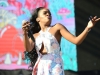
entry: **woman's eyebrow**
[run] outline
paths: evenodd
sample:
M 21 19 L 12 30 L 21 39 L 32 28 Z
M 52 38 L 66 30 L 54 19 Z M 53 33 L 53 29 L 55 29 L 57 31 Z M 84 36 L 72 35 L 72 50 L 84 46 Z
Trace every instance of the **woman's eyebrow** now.
M 50 12 L 48 10 L 44 10 L 43 12 Z
M 51 12 L 49 10 L 45 10 L 42 12 L 48 12 L 51 16 Z

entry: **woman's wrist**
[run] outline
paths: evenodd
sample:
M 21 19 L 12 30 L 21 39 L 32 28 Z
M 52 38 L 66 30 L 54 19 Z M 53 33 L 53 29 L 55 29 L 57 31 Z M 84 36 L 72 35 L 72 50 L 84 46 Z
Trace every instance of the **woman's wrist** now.
M 87 32 L 90 32 L 92 30 L 90 29 L 89 28 Z
M 28 35 L 28 32 L 23 32 L 23 35 Z
M 86 32 L 90 32 L 91 30 L 91 28 L 86 27 Z

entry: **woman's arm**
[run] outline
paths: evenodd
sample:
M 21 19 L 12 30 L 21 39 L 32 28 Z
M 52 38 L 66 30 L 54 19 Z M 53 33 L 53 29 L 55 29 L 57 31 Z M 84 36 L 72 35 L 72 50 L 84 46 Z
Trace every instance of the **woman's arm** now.
M 60 30 L 60 34 L 67 40 L 73 43 L 78 45 L 78 44 L 82 43 L 83 39 L 84 40 L 88 33 L 89 29 L 86 27 L 84 31 L 78 36 L 77 37 L 70 33 L 63 25 L 59 24 Z
M 25 22 L 22 23 L 23 36 L 24 46 L 26 51 L 28 51 L 28 52 L 32 50 L 34 46 L 34 42 L 31 40 L 32 39 L 28 37 L 28 27 L 30 23 L 29 23 L 25 21 Z
M 27 34 L 23 34 L 23 38 L 25 50 L 29 52 L 33 49 L 34 45 L 33 40 L 32 42 L 31 38 L 29 38 Z
M 66 39 L 75 44 L 81 44 L 86 37 L 91 28 L 93 27 L 98 20 L 100 20 L 100 18 L 97 19 L 95 16 L 93 19 L 89 21 L 87 26 L 82 33 L 78 36 L 77 37 L 71 34 L 63 25 L 59 24 L 57 24 L 58 29 L 59 27 L 60 33 L 65 39 Z

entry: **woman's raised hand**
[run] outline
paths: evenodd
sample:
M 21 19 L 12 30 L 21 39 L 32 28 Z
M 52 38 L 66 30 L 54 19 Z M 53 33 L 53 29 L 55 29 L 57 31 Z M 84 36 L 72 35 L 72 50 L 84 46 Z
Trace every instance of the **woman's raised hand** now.
M 23 20 L 22 23 L 22 29 L 24 34 L 27 34 L 28 30 L 29 30 L 30 22 L 29 22 L 25 20 Z
M 88 23 L 87 27 L 90 29 L 93 27 L 95 27 L 93 26 L 97 23 L 96 22 L 100 20 L 100 18 L 97 18 L 97 16 L 93 17 L 94 18 L 91 17 L 89 18 L 90 20 Z

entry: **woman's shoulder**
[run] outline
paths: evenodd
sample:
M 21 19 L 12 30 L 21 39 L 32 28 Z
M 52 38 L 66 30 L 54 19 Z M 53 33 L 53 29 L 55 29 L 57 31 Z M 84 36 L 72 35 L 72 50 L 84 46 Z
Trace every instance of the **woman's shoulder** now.
M 52 27 L 57 29 L 61 29 L 59 28 L 64 27 L 61 23 L 57 23 L 52 26 Z

